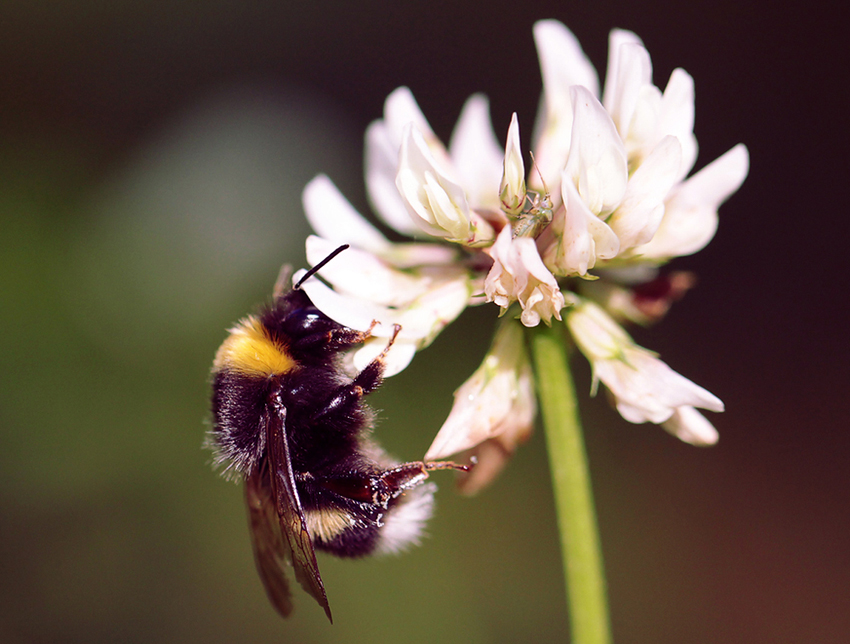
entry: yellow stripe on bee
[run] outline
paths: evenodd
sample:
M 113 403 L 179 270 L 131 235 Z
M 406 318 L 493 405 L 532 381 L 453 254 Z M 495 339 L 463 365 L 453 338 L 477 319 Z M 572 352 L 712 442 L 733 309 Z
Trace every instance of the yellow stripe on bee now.
M 266 377 L 270 375 L 286 373 L 294 368 L 297 363 L 287 352 L 284 346 L 274 342 L 258 319 L 250 315 L 230 330 L 230 335 L 219 348 L 214 361 L 214 371 L 231 370 L 247 375 Z

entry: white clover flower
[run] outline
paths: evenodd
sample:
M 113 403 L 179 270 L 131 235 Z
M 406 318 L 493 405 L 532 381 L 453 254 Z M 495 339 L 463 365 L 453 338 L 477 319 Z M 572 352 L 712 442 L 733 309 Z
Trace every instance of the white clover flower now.
M 515 321 L 507 320 L 499 326 L 491 348 L 481 365 L 455 393 L 452 410 L 425 456 L 425 460 L 440 459 L 474 448 L 478 462 L 471 474 L 462 481 L 462 490 L 471 494 L 488 484 L 498 473 L 519 444 L 525 441 L 531 433 L 536 412 L 536 406 L 532 368 L 525 349 L 522 329 Z
M 706 430 L 706 420 L 692 408 L 698 407 L 718 412 L 724 411 L 723 403 L 715 396 L 674 371 L 651 352 L 635 344 L 628 334 L 599 306 L 587 300 L 580 300 L 567 314 L 566 322 L 578 347 L 589 361 L 593 370 L 594 386 L 600 381 L 608 388 L 621 415 L 628 421 L 634 423 L 650 422 L 658 425 L 670 421 L 669 430 L 683 440 L 704 443 L 712 433 Z
M 684 70 L 674 69 L 663 91 L 653 83 L 651 58 L 640 39 L 630 31 L 612 30 L 604 86 L 574 35 L 561 23 L 547 19 L 533 27 L 544 87 L 531 150 L 523 150 L 517 114 L 512 115 L 503 149 L 491 126 L 486 97 L 474 94 L 464 106 L 448 147 L 437 138 L 408 88 L 399 88 L 386 99 L 383 118 L 371 124 L 366 133 L 365 176 L 369 197 L 378 217 L 399 234 L 417 241 L 392 242 L 357 213 L 326 177 L 317 177 L 304 191 L 304 206 L 316 234 L 307 240 L 307 258 L 314 266 L 340 244 L 351 245 L 302 287 L 319 309 L 341 324 L 365 331 L 377 320 L 372 337 L 353 354 L 353 366 L 360 369 L 383 349 L 395 323 L 403 327 L 387 359 L 387 375 L 398 372 L 468 306 L 492 302 L 509 318 L 482 366 L 459 391 L 451 415 L 429 451 L 429 458 L 475 448 L 483 462 L 479 480 L 487 480 L 512 450 L 534 412 L 529 362 L 509 352 L 522 328 L 565 318 L 577 345 L 592 364 L 595 382 L 603 382 L 626 421 L 657 423 L 681 439 L 698 445 L 716 442 L 718 433 L 695 408 L 723 411 L 719 399 L 678 374 L 649 351 L 636 345 L 618 322 L 655 323 L 694 282 L 689 273 L 660 271 L 672 259 L 699 251 L 712 239 L 718 224 L 717 208 L 740 186 L 748 172 L 748 150 L 740 144 L 689 177 L 699 149 L 694 134 L 694 82 Z M 507 405 L 494 402 L 499 388 L 523 389 L 523 402 Z
M 565 299 L 555 278 L 544 265 L 538 253 L 534 240 L 529 238 L 512 238 L 510 227 L 505 226 L 495 243 L 488 251 L 494 260 L 492 268 L 486 278 L 484 288 L 487 301 L 496 303 L 504 313 L 513 302 L 518 301 L 523 309 L 520 318 L 525 326 L 534 327 L 542 320 L 549 325 L 552 317 L 561 320 L 560 310 L 565 306 Z

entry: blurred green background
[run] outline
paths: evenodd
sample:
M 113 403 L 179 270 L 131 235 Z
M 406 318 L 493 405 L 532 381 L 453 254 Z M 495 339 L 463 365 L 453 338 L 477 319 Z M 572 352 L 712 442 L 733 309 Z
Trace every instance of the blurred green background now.
M 742 140 L 751 148 L 752 170 L 743 188 L 722 210 L 718 237 L 704 252 L 675 264 L 699 273 L 700 285 L 655 329 L 637 333 L 637 340 L 726 401 L 727 413 L 713 418 L 722 435 L 717 447 L 703 451 L 679 443 L 657 428 L 627 425 L 599 398 L 582 400 L 617 642 L 846 642 L 850 638 L 848 472 L 847 230 L 843 202 L 848 142 L 846 73 L 840 78 L 838 25 L 823 7 L 720 2 L 450 3 L 235 2 L 5 2 L 0 7 L 0 609 L 0 642 L 491 642 L 566 641 L 567 621 L 545 451 L 538 432 L 494 485 L 474 500 L 455 495 L 448 474 L 439 474 L 438 511 L 424 546 L 400 557 L 347 562 L 321 556 L 320 563 L 336 622 L 331 628 L 310 598 L 299 595 L 294 616 L 285 623 L 269 606 L 253 566 L 240 488 L 216 477 L 201 446 L 208 410 L 208 368 L 228 326 L 268 296 L 281 263 L 303 264 L 302 186 L 319 171 L 327 173 L 363 212 L 362 133 L 394 87 L 409 84 L 438 133 L 446 139 L 465 97 L 476 90 L 490 95 L 495 130 L 502 137 L 515 110 L 528 136 L 541 86 L 530 27 L 537 18 L 558 18 L 571 27 L 600 71 L 605 68 L 608 30 L 616 26 L 633 29 L 645 39 L 661 86 L 676 65 L 696 77 L 699 167 Z M 491 308 L 470 311 L 371 399 L 380 412 L 377 435 L 389 450 L 404 459 L 420 458 L 450 407 L 452 392 L 480 362 L 494 322 Z M 578 387 L 589 390 L 588 367 L 576 363 Z

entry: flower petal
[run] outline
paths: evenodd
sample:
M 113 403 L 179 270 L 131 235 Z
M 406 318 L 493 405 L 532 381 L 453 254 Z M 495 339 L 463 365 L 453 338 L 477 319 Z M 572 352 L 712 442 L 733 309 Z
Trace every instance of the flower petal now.
M 575 85 L 584 86 L 594 97 L 599 95 L 599 83 L 596 71 L 575 37 L 562 23 L 554 20 L 543 20 L 534 24 L 534 37 L 537 48 L 543 82 L 543 97 L 533 137 L 536 161 L 544 184 L 555 190 L 569 150 L 572 130 L 573 106 L 570 95 L 570 88 Z M 544 185 L 537 185 L 532 177 L 531 182 L 537 189 L 543 189 Z
M 565 178 L 561 183 L 562 197 L 565 206 L 557 211 L 552 226 L 556 240 L 554 245 L 546 252 L 546 264 L 553 267 L 554 272 L 561 276 L 586 275 L 589 269 L 593 268 L 599 259 L 610 259 L 616 256 L 619 251 L 619 239 L 612 229 L 591 211 L 581 197 L 572 181 Z
M 628 165 L 623 143 L 609 115 L 595 97 L 585 88 L 577 86 L 571 89 L 575 117 L 573 123 L 571 144 L 565 172 L 577 188 L 582 199 L 594 214 L 605 215 L 613 211 L 624 195 L 628 179 Z
M 692 168 L 696 160 L 698 152 L 697 140 L 693 133 L 695 113 L 695 106 L 694 83 L 692 78 L 684 69 L 678 68 L 673 70 L 662 97 L 658 117 L 658 130 L 656 136 L 672 135 L 677 137 L 682 147 L 682 159 L 678 179 L 683 179 Z
M 715 234 L 718 221 L 717 208 L 739 188 L 748 173 L 749 159 L 746 147 L 739 144 L 675 188 L 666 202 L 665 214 L 657 231 L 651 241 L 634 250 L 645 258 L 664 261 L 672 257 L 689 255 L 702 249 Z
M 469 98 L 465 104 L 451 138 L 449 152 L 454 169 L 464 188 L 471 206 L 476 209 L 499 210 L 499 203 L 496 191 L 502 171 L 502 151 L 491 124 L 489 114 L 489 102 L 483 94 L 476 94 Z
M 696 446 L 709 446 L 717 443 L 719 435 L 716 429 L 702 414 L 692 407 L 684 406 L 678 408 L 668 420 L 662 423 L 662 427 L 667 431 L 681 440 Z
M 385 101 L 384 110 L 384 120 L 391 135 L 391 139 L 399 148 L 406 128 L 411 123 L 415 126 L 430 145 L 432 140 L 438 140 L 426 118 L 419 107 L 409 88 L 405 87 L 399 87 L 390 94 Z
M 517 215 L 522 211 L 525 204 L 526 196 L 525 169 L 520 144 L 519 129 L 517 115 L 513 113 L 507 136 L 503 165 L 503 170 L 499 193 L 501 208 L 510 215 Z
M 522 329 L 514 320 L 508 320 L 501 325 L 494 339 L 493 345 L 481 365 L 465 383 L 455 392 L 452 410 L 425 456 L 426 460 L 444 458 L 471 448 L 489 439 L 500 437 L 504 446 L 512 451 L 516 444 L 526 438 L 531 431 L 536 410 L 532 371 L 524 346 Z
M 404 370 L 412 361 L 420 343 L 418 339 L 407 338 L 400 335 L 384 358 L 384 366 L 383 377 L 388 378 Z M 354 373 L 359 373 L 369 365 L 387 346 L 387 338 L 376 336 L 370 338 L 351 354 L 351 368 Z
M 671 369 L 668 365 L 645 350 L 636 348 L 624 350 L 622 359 L 600 360 L 594 363 L 594 374 L 609 389 L 616 400 L 616 408 L 626 420 L 633 423 L 651 422 L 659 424 L 669 419 L 677 408 L 684 406 L 699 407 L 719 412 L 724 410 L 723 403 L 714 395 Z
M 360 371 L 383 350 L 389 337 L 394 333 L 394 324 L 401 327 L 392 350 L 387 358 L 385 376 L 394 374 L 406 367 L 412 358 L 414 352 L 429 345 L 438 334 L 463 311 L 470 302 L 472 282 L 464 269 L 455 268 L 433 281 L 429 289 L 403 306 L 396 308 L 383 306 L 361 298 L 342 294 L 332 289 L 315 277 L 305 281 L 301 287 L 316 307 L 326 315 L 343 326 L 363 331 L 372 329 L 372 337 L 352 353 L 353 367 Z M 298 281 L 307 272 L 302 270 L 295 274 L 294 281 Z M 373 322 L 379 323 L 373 328 Z
M 664 213 L 664 201 L 678 177 L 681 161 L 681 145 L 675 136 L 667 136 L 635 171 L 630 178 L 623 199 L 608 221 L 610 227 L 616 234 L 620 242 L 619 254 L 634 246 L 647 243 L 655 233 L 659 226 Z
M 410 91 L 406 86 L 395 89 L 387 98 L 384 107 L 384 119 L 371 124 L 366 133 L 366 182 L 372 204 L 383 220 L 402 234 L 412 235 L 419 230 L 410 219 L 399 195 L 395 182 L 399 164 L 399 153 L 405 128 L 412 123 L 422 135 L 438 163 L 445 167 L 449 164 L 448 156 L 442 144 L 432 130 Z
M 396 307 L 406 305 L 427 291 L 431 284 L 430 278 L 407 271 L 402 271 L 392 267 L 372 253 L 354 248 L 350 248 L 321 269 L 319 274 L 332 285 L 339 293 L 367 300 L 380 305 Z M 306 252 L 309 263 L 315 265 L 329 255 L 338 244 L 316 236 L 308 236 L 306 244 Z
M 365 179 L 370 202 L 375 211 L 383 221 L 399 233 L 409 236 L 417 234 L 421 231 L 411 219 L 396 186 L 399 156 L 399 145 L 394 142 L 387 126 L 383 121 L 375 121 L 367 128 L 365 151 Z
M 309 182 L 303 191 L 302 199 L 307 218 L 313 229 L 318 235 L 336 244 L 348 243 L 375 252 L 379 252 L 387 249 L 391 244 L 382 234 L 362 217 L 345 198 L 327 176 L 319 175 Z
M 636 107 L 643 87 L 652 83 L 652 66 L 650 56 L 640 40 L 634 33 L 623 30 L 615 29 L 609 35 L 609 54 L 603 98 L 603 103 L 623 139 L 628 137 Z
M 361 331 L 367 331 L 371 326 L 374 320 L 380 324 L 372 331 L 375 336 L 388 338 L 392 333 L 392 324 L 395 316 L 393 310 L 366 300 L 338 293 L 314 276 L 304 282 L 300 287 L 320 311 L 333 320 L 344 326 Z M 307 273 L 303 269 L 293 275 L 293 282 L 297 282 Z
M 494 263 L 485 281 L 485 293 L 488 301 L 494 302 L 505 311 L 514 301 L 518 301 L 522 309 L 521 320 L 525 326 L 536 326 L 542 320 L 548 325 L 551 321 L 551 317 L 561 320 L 560 311 L 565 305 L 565 299 L 559 288 L 557 281 L 541 259 L 534 240 L 530 238 L 519 237 L 512 239 L 510 227 L 505 227 L 500 233 L 495 243 L 487 252 L 493 257 Z
M 626 420 L 633 423 L 651 422 L 657 424 L 667 421 L 680 407 L 699 407 L 715 411 L 724 411 L 723 403 L 714 395 L 676 372 L 650 352 L 635 344 L 622 328 L 599 306 L 587 300 L 582 300 L 568 311 L 566 322 L 579 348 L 591 364 L 595 381 L 601 381 L 610 391 L 617 409 Z
M 407 126 L 402 143 L 396 184 L 414 222 L 423 230 L 433 236 L 460 242 L 467 242 L 471 240 L 473 231 L 471 222 L 470 209 L 462 187 L 456 183 L 439 168 L 422 136 L 415 127 Z

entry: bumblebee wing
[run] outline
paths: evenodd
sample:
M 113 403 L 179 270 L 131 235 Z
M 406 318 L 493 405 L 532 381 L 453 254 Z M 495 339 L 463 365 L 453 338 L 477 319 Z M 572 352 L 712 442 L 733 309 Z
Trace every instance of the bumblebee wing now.
M 288 548 L 296 579 L 300 584 L 321 606 L 332 624 L 332 617 L 323 583 L 319 571 L 311 536 L 309 532 L 295 483 L 285 425 L 286 412 L 284 406 L 274 405 L 276 413 L 271 413 L 268 426 L 268 450 L 271 485 L 284 543 Z
M 284 545 L 278 522 L 278 516 L 264 467 L 259 467 L 246 479 L 246 500 L 248 508 L 253 547 L 256 565 L 270 601 L 282 616 L 287 617 L 292 611 L 293 607 L 291 593 L 286 576 L 288 546 Z

